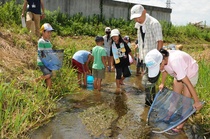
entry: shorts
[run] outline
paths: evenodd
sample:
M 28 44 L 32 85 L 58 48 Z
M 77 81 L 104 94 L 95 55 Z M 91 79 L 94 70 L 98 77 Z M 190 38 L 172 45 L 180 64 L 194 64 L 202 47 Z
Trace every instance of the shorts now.
M 198 79 L 198 71 L 193 77 L 189 78 L 190 81 L 193 86 L 195 87 L 197 83 Z M 176 78 L 173 79 L 178 80 Z M 185 85 L 185 84 L 184 83 L 184 85 Z
M 78 73 L 84 73 L 88 71 L 87 67 L 85 66 L 83 66 L 85 65 L 80 63 L 74 59 L 72 59 L 72 67 L 77 70 Z
M 129 66 L 124 66 L 126 67 L 117 67 L 116 70 L 116 79 L 121 79 L 122 75 L 124 76 L 122 77 L 130 77 L 131 75 L 130 71 L 128 67 Z
M 103 79 L 105 78 L 105 68 L 103 69 L 92 69 L 92 73 L 94 78 L 98 78 Z
M 41 71 L 42 71 L 43 75 L 46 76 L 44 75 L 49 75 L 49 73 L 51 77 L 52 75 L 52 70 L 51 70 L 44 66 L 39 66 Z
M 189 79 L 193 86 L 195 87 L 196 83 L 197 85 L 198 77 L 198 73 L 197 71 L 196 75 L 195 75 L 191 78 Z

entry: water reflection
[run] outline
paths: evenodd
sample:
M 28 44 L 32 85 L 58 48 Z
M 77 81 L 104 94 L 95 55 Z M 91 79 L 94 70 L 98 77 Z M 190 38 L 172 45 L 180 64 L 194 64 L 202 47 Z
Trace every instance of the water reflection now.
M 125 115 L 126 114 L 128 110 L 126 102 L 127 98 L 126 94 L 124 93 L 126 92 L 117 92 L 116 94 L 114 108 L 118 115 L 118 116 L 111 124 L 111 132 L 112 130 L 110 137 L 117 137 L 119 135 L 119 131 L 120 129 L 117 125 L 117 123 L 121 117 Z
M 118 119 L 119 118 L 126 114 L 128 110 L 127 107 L 126 103 L 127 97 L 125 92 L 123 92 L 119 94 L 116 94 L 115 100 L 115 104 L 114 108 L 116 111 L 118 115 Z

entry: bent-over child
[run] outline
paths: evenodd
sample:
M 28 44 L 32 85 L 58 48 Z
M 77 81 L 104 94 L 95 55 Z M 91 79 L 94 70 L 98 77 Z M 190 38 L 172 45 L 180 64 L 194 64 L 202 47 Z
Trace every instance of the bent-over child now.
M 81 79 L 83 75 L 83 82 L 85 88 L 87 85 L 87 75 L 89 72 L 89 68 L 88 63 L 89 65 L 89 60 L 87 59 L 91 59 L 92 55 L 91 57 L 91 52 L 90 52 L 86 50 L 81 50 L 77 51 L 73 56 L 72 59 L 72 66 L 76 71 L 77 73 L 78 83 L 81 87 L 82 83 L 82 79 Z

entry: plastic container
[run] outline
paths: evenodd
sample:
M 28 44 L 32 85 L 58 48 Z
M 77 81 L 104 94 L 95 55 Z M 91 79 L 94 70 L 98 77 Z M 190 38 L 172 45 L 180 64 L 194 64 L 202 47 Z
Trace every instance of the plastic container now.
M 130 54 L 127 56 L 129 56 L 129 60 L 130 64 L 133 63 L 133 60 Z
M 94 77 L 91 75 L 87 75 L 87 89 L 89 90 L 93 90 L 94 86 L 93 88 Z
M 21 21 L 23 29 L 25 27 L 26 27 L 25 17 L 21 17 Z

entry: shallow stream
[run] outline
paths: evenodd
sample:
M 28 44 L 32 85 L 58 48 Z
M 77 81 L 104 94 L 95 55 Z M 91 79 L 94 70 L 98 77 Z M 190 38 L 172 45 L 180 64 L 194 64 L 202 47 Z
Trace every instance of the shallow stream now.
M 141 84 L 141 76 L 136 76 L 134 71 L 132 71 L 132 76 L 124 81 L 125 85 L 122 86 L 121 94 L 116 92 L 115 77 L 115 72 L 106 72 L 106 79 L 102 81 L 102 89 L 100 92 L 93 90 L 81 89 L 80 93 L 70 94 L 58 102 L 59 112 L 57 116 L 52 119 L 49 123 L 41 127 L 34 131 L 30 135 L 31 139 L 170 139 L 190 139 L 195 137 L 190 128 L 190 126 L 186 126 L 186 130 L 180 134 L 175 136 L 171 136 L 166 134 L 156 134 L 152 133 L 146 121 L 149 107 L 145 105 L 145 94 L 142 90 Z

